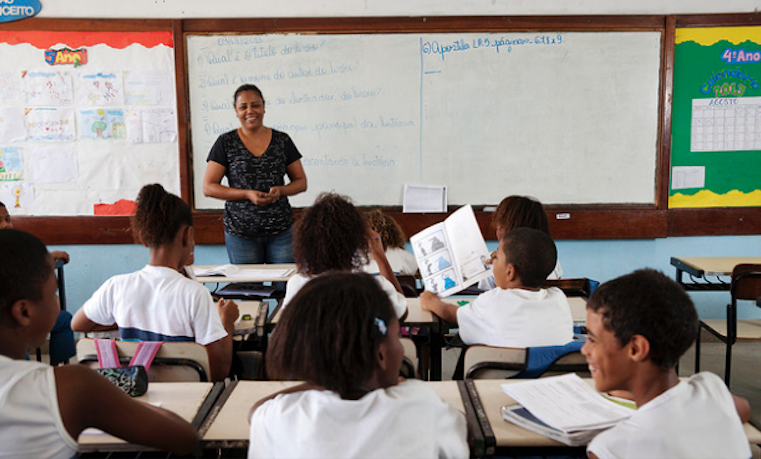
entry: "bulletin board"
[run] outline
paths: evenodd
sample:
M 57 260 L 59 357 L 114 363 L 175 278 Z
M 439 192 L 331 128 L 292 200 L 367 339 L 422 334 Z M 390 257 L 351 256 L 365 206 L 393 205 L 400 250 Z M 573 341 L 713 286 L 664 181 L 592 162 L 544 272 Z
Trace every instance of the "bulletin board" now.
M 89 26 L 78 30 L 0 30 L 0 180 L 0 201 L 4 202 L 12 216 L 66 216 L 129 215 L 133 211 L 135 197 L 142 186 L 149 183 L 160 183 L 171 192 L 180 194 L 179 150 L 173 40 L 172 30 L 127 31 L 115 26 L 112 30 L 88 31 Z
M 675 40 L 673 116 L 669 208 L 693 208 L 761 206 L 761 26 L 735 26 L 731 27 L 710 27 L 676 28 Z

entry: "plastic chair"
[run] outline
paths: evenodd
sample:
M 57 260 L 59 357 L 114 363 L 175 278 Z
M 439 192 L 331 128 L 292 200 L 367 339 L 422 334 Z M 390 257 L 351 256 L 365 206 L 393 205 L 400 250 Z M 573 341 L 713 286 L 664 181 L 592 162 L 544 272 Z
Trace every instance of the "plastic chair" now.
M 572 372 L 579 373 L 583 376 L 589 376 L 588 366 L 584 357 L 580 351 L 583 341 L 574 341 L 563 346 L 554 346 L 525 348 L 511 348 L 476 345 L 470 346 L 465 352 L 465 379 L 494 379 L 535 378 Z
M 194 342 L 165 342 L 158 351 L 148 372 L 149 381 L 209 381 L 210 367 L 207 351 L 204 346 Z M 95 342 L 92 338 L 82 338 L 77 344 L 77 359 L 80 364 L 85 364 L 93 368 L 99 367 Z M 137 347 L 139 342 L 115 340 L 120 362 L 123 366 L 129 362 Z
M 418 277 L 414 275 L 403 275 L 397 274 L 396 278 L 400 285 L 404 294 L 408 298 L 417 298 L 419 294 L 417 287 L 417 281 Z
M 557 287 L 563 291 L 567 297 L 580 297 L 589 298 L 599 282 L 584 278 L 562 278 L 560 279 L 548 279 L 543 286 L 543 288 Z
M 737 320 L 737 300 L 753 300 L 758 306 L 758 300 L 761 295 L 761 265 L 755 264 L 741 264 L 734 267 L 732 274 L 730 290 L 731 294 L 731 301 L 726 307 L 726 320 L 701 320 L 699 324 L 695 348 L 695 373 L 700 370 L 700 356 L 701 330 L 704 329 L 708 331 L 726 345 L 725 368 L 725 382 L 729 387 L 731 375 L 731 369 L 732 347 L 737 340 L 761 340 L 761 320 Z

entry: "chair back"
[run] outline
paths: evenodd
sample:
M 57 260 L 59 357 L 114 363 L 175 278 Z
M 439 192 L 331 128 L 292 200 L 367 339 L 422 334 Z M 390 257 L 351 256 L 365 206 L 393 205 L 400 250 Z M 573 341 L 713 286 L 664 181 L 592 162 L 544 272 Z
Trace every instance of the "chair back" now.
M 403 294 L 408 298 L 416 298 L 419 296 L 417 288 L 417 278 L 415 275 L 403 274 L 397 274 L 396 278 L 400 285 L 402 289 Z
M 404 356 L 400 372 L 400 376 L 407 378 L 417 378 L 417 349 L 413 339 L 402 337 L 400 341 L 404 350 Z
M 757 300 L 761 293 L 761 265 L 757 264 L 739 264 L 734 267 L 732 274 L 731 289 L 732 299 L 733 303 L 737 300 Z
M 471 346 L 465 351 L 465 379 L 493 379 L 532 378 L 557 375 L 570 372 L 579 373 L 582 377 L 589 376 L 588 366 L 585 359 L 579 350 L 584 343 L 574 341 L 562 346 L 533 347 L 525 349 L 521 348 L 508 348 L 477 345 Z
M 567 297 L 580 297 L 589 298 L 592 292 L 591 281 L 587 278 L 563 278 L 559 279 L 547 279 L 544 283 L 543 288 L 557 287 L 563 291 Z
M 208 354 L 204 346 L 194 342 L 165 342 L 159 349 L 148 372 L 149 381 L 209 381 L 210 369 Z M 85 364 L 93 368 L 99 368 L 96 346 L 93 338 L 83 338 L 77 342 L 77 359 L 80 364 Z M 115 340 L 120 362 L 123 366 L 128 364 L 137 349 L 138 342 Z

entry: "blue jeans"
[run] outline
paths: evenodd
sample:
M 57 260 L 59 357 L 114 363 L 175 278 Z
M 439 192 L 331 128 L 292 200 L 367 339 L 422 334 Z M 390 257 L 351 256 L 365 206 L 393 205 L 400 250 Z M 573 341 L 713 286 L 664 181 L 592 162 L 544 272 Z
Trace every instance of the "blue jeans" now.
M 292 227 L 285 231 L 273 236 L 266 236 L 247 238 L 240 237 L 225 233 L 225 243 L 230 263 L 235 264 L 289 263 L 294 263 L 292 244 Z

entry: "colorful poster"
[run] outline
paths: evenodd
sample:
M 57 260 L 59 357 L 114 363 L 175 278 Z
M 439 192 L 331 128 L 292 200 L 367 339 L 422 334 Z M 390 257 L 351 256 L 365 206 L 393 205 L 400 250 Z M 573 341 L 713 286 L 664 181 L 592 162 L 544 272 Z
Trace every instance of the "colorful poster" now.
M 80 126 L 80 138 L 103 139 L 121 139 L 126 137 L 125 129 L 124 112 L 122 109 L 95 109 L 91 110 L 80 110 L 79 114 Z
M 8 209 L 10 214 L 15 215 L 33 215 L 35 199 L 34 194 L 34 188 L 31 183 L 23 182 L 12 182 L 10 183 L 4 183 L 0 184 L 0 200 L 5 204 Z
M 669 199 L 669 208 L 749 206 L 761 206 L 761 26 L 749 27 L 686 28 L 676 30 L 672 123 L 671 176 Z
M 73 88 L 69 72 L 37 71 L 22 72 L 27 106 L 66 106 L 73 104 Z
M 0 110 L 0 144 L 14 142 L 20 142 L 25 140 L 26 136 L 26 130 L 24 124 L 24 112 L 22 108 L 2 107 Z
M 110 106 L 123 105 L 124 100 L 122 82 L 120 72 L 102 73 L 104 72 L 90 73 L 80 72 L 77 74 L 76 97 L 77 105 L 84 106 Z
M 73 109 L 67 108 L 28 108 L 26 112 L 25 118 L 27 130 L 28 140 L 33 141 L 51 141 L 58 142 L 71 141 L 75 140 L 75 121 Z
M 0 147 L 0 181 L 17 181 L 23 179 L 23 161 L 22 152 L 20 147 Z

